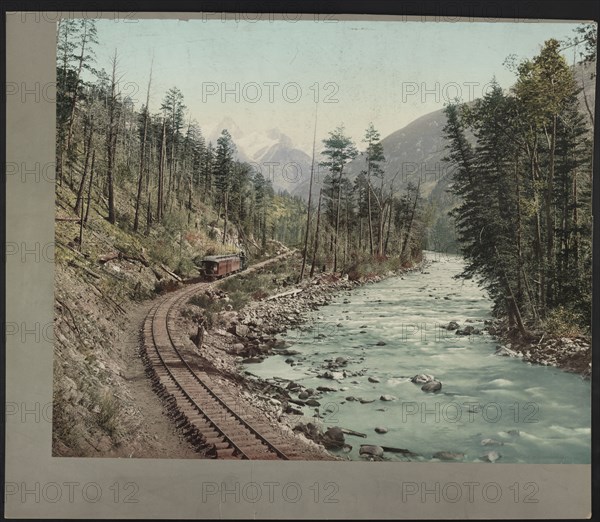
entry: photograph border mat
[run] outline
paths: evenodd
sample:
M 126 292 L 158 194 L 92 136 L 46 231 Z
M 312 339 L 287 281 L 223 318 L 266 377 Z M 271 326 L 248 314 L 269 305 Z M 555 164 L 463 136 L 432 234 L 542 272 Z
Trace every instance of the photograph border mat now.
M 206 460 L 56 458 L 51 456 L 52 427 L 51 423 L 53 343 L 42 335 L 38 343 L 24 343 L 14 336 L 6 342 L 6 405 L 17 404 L 22 413 L 6 416 L 5 467 L 5 513 L 6 517 L 81 518 L 403 518 L 538 518 L 552 519 L 589 518 L 591 511 L 591 465 L 467 464 L 438 463 L 298 462 L 222 462 Z M 6 15 L 7 59 L 7 82 L 45 87 L 55 82 L 56 30 L 50 16 L 13 12 Z M 31 95 L 24 104 L 20 96 L 6 96 L 6 163 L 53 166 L 55 154 L 55 106 L 50 97 L 41 96 L 36 104 Z M 6 176 L 6 242 L 36 244 L 53 252 L 55 199 L 53 182 L 31 175 L 24 180 L 19 176 Z M 54 292 L 53 264 L 42 257 L 35 262 L 33 254 L 23 262 L 17 255 L 6 258 L 6 323 L 48 325 L 53 324 Z M 203 17 L 202 13 L 136 13 L 136 19 L 187 19 Z M 537 484 L 536 502 L 524 502 L 525 489 L 516 503 L 511 485 Z M 448 484 L 457 484 L 462 490 L 461 500 L 452 503 L 442 493 Z M 102 13 L 102 18 L 119 18 L 118 14 Z M 374 18 L 354 15 L 337 19 Z M 255 502 L 257 486 L 262 496 Z

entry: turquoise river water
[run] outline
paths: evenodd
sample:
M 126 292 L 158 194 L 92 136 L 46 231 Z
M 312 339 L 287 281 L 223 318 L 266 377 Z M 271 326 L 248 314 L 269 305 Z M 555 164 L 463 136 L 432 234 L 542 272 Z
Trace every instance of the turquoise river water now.
M 289 349 L 299 351 L 293 366 L 285 362 L 291 356 L 273 355 L 261 363 L 246 366 L 252 373 L 266 379 L 290 379 L 306 388 L 331 387 L 338 391 L 318 394 L 320 418 L 314 418 L 323 428 L 338 426 L 367 434 L 366 439 L 346 434 L 346 442 L 353 447 L 349 453 L 339 452 L 354 460 L 361 459 L 358 453 L 361 443 L 407 449 L 417 455 L 408 457 L 399 453 L 385 452 L 386 459 L 431 461 L 435 452 L 444 451 L 464 454 L 463 462 L 478 462 L 487 452 L 496 451 L 499 463 L 591 463 L 591 384 L 580 377 L 555 368 L 525 363 L 519 359 L 493 355 L 498 342 L 488 335 L 459 336 L 440 327 L 452 321 L 482 329 L 486 319 L 490 319 L 491 302 L 486 293 L 474 282 L 453 278 L 461 271 L 463 260 L 458 256 L 428 252 L 431 264 L 424 269 L 341 293 L 327 306 L 311 313 L 307 324 L 284 334 Z M 439 393 L 425 393 L 409 378 L 422 373 L 432 375 L 444 385 Z M 322 378 L 328 362 L 339 357 L 347 359 L 347 365 L 336 370 L 335 380 Z M 303 413 L 315 416 L 315 407 L 304 406 Z M 375 427 L 386 427 L 387 433 L 375 433 Z M 384 401 L 379 398 L 389 394 L 394 400 Z M 349 396 L 366 401 L 347 400 Z

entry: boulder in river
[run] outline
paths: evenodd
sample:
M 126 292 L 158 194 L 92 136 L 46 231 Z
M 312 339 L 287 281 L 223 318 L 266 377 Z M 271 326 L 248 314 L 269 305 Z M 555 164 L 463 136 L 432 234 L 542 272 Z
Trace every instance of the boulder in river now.
M 397 400 L 397 397 L 390 395 L 382 395 L 381 397 L 380 395 L 380 400 L 383 401 L 392 401 Z
M 475 330 L 475 328 L 471 326 L 466 326 L 465 328 L 456 330 L 456 335 L 468 336 L 473 334 Z
M 374 383 L 378 383 L 382 382 L 376 377 L 369 377 L 368 380 L 369 382 Z
M 461 460 L 465 457 L 464 453 L 457 452 L 441 451 L 440 452 L 436 452 L 432 457 L 441 460 L 449 461 L 454 460 Z
M 334 392 L 338 390 L 335 388 L 324 386 L 319 386 L 315 389 L 318 391 L 323 392 Z
M 418 374 L 411 378 L 411 382 L 417 384 L 422 384 L 433 381 L 434 379 L 435 381 L 434 376 L 427 374 Z
M 382 457 L 384 452 L 383 448 L 379 446 L 371 445 L 361 445 L 359 452 L 360 455 L 364 455 L 370 457 Z
M 385 346 L 387 343 L 383 341 L 378 341 L 376 344 L 376 346 Z
M 311 398 L 307 400 L 306 403 L 309 406 L 316 407 L 320 406 L 320 404 L 316 399 L 312 398 Z
M 308 399 L 310 395 L 305 391 L 303 391 L 299 393 L 298 398 L 302 400 Z
M 440 391 L 442 387 L 442 383 L 440 381 L 434 380 L 432 381 L 426 382 L 421 388 L 422 391 L 427 392 L 436 392 Z
M 343 379 L 345 375 L 341 372 L 335 372 L 327 371 L 318 377 L 332 380 L 336 380 Z
M 380 434 L 384 434 L 388 432 L 388 429 L 384 427 L 380 426 L 379 426 L 375 428 L 375 432 Z
M 459 329 L 459 324 L 455 321 L 451 321 L 445 328 L 450 331 L 457 330 Z
M 323 445 L 328 449 L 339 449 L 344 447 L 345 441 L 344 435 L 342 429 L 338 427 L 329 427 L 326 431 L 321 438 Z
M 368 399 L 360 398 L 358 399 L 361 404 L 366 404 L 371 403 L 375 401 L 375 399 Z

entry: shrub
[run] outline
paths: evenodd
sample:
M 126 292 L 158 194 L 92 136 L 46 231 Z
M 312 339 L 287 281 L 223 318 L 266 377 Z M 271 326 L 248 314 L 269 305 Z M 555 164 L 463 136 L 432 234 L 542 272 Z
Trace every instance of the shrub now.
M 98 426 L 104 430 L 109 436 L 113 437 L 118 434 L 120 430 L 119 420 L 120 406 L 118 402 L 114 397 L 107 393 L 99 401 L 100 412 L 98 414 L 97 420 Z
M 574 337 L 582 335 L 584 334 L 580 325 L 583 323 L 581 315 L 573 311 L 562 306 L 558 306 L 549 312 L 543 323 L 543 328 L 547 335 L 557 337 Z

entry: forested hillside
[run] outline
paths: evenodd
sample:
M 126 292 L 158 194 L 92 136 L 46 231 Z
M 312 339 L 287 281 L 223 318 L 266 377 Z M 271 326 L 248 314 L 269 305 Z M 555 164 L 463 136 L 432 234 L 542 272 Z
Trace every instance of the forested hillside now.
M 293 246 L 307 245 L 317 266 L 336 271 L 354 268 L 363 254 L 384 256 L 393 253 L 406 259 L 420 254 L 422 229 L 418 227 L 422 203 L 418 186 L 411 186 L 402 193 L 383 183 L 379 137 L 372 127 L 368 135 L 366 155 L 370 155 L 368 173 L 353 185 L 346 179 L 345 164 L 357 155 L 356 147 L 340 128 L 332 131 L 329 138 L 320 141 L 315 135 L 315 154 L 327 159 L 315 162 L 315 168 L 327 171 L 319 209 L 315 200 L 310 201 L 312 218 L 307 229 L 306 203 L 298 196 L 291 196 L 286 192 L 275 194 L 271 181 L 255 166 L 238 158 L 234 141 L 228 130 L 224 128 L 215 143 L 206 141 L 200 124 L 186 108 L 184 94 L 175 85 L 164 94 L 160 106 L 149 107 L 153 70 L 149 63 L 144 105 L 137 107 L 120 89 L 128 72 L 119 68 L 119 57 L 117 49 L 107 70 L 99 68 L 94 57 L 94 48 L 99 45 L 94 20 L 63 20 L 59 24 L 57 66 L 57 192 L 59 205 L 81 218 L 80 241 L 84 243 L 91 216 L 97 214 L 110 224 L 138 239 L 152 255 L 157 243 L 173 245 L 196 256 L 242 248 L 253 257 L 264 255 L 269 239 Z M 163 261 L 176 264 L 173 268 L 181 275 L 189 275 L 193 270 L 185 256 L 173 261 L 156 251 Z

